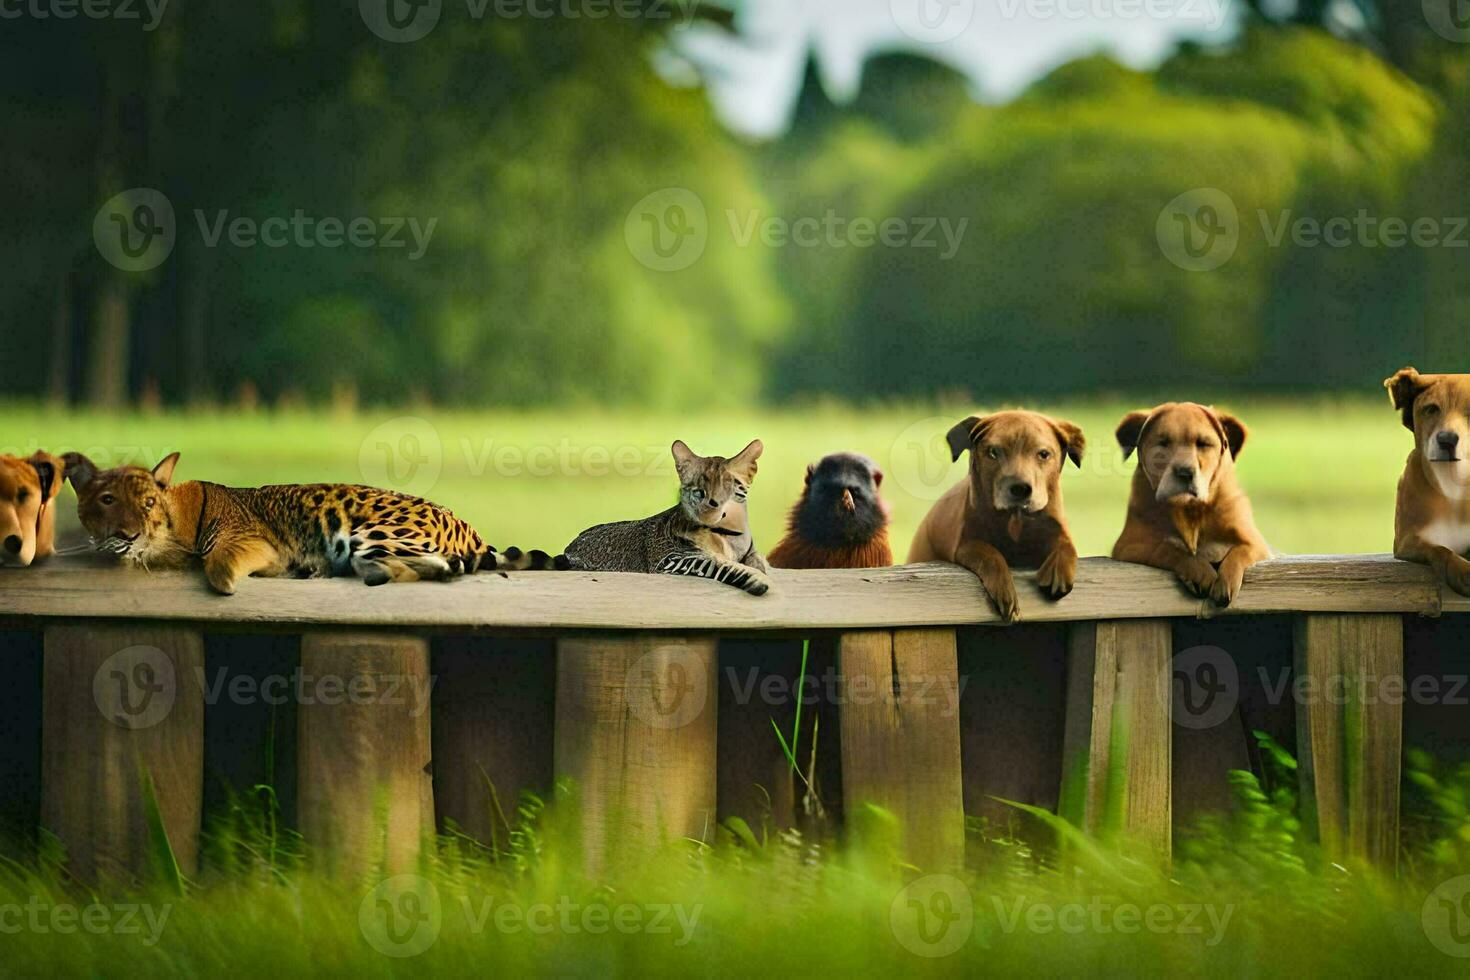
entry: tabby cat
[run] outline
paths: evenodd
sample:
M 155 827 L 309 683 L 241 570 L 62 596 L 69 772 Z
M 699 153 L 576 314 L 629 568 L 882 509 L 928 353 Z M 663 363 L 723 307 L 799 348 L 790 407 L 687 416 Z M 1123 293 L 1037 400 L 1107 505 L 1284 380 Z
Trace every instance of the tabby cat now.
M 179 453 L 168 456 L 151 471 L 132 465 L 101 471 L 83 455 L 67 453 L 65 474 L 77 492 L 79 516 L 97 549 L 123 556 L 144 567 L 180 567 L 200 559 L 210 585 L 220 594 L 233 594 L 240 579 L 249 576 L 311 578 L 357 574 L 370 586 L 423 579 L 445 579 L 483 569 L 542 569 L 554 564 L 544 552 L 510 549 L 502 555 L 483 542 L 478 533 L 448 510 L 423 499 L 370 487 L 332 484 L 270 486 L 243 490 L 195 480 L 171 485 Z
M 574 570 L 677 574 L 706 578 L 738 587 L 755 596 L 763 595 L 770 589 L 769 566 L 754 545 L 748 525 L 746 498 L 764 445 L 756 439 L 734 458 L 699 457 L 682 441 L 673 442 L 672 451 L 681 486 L 679 503 L 665 512 L 644 519 L 598 525 L 583 532 L 567 547 L 565 557 Z

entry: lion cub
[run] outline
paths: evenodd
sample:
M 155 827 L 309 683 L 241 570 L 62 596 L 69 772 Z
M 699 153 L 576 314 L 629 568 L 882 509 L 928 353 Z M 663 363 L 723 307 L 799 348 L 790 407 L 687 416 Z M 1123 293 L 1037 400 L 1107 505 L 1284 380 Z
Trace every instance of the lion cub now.
M 755 476 L 763 444 L 755 439 L 734 458 L 696 456 L 683 441 L 673 442 L 672 451 L 681 485 L 679 504 L 647 519 L 600 524 L 581 533 L 567 548 L 565 556 L 574 570 L 673 574 L 707 578 L 734 586 L 759 597 L 770 589 L 769 566 L 755 547 L 748 525 L 745 497 Z
M 270 486 L 243 490 L 200 481 L 171 484 L 179 453 L 169 455 L 150 471 L 132 465 L 101 471 L 86 457 L 71 452 L 65 456 L 66 474 L 77 493 L 79 516 L 97 549 L 120 555 L 144 567 L 179 567 L 199 558 L 211 587 L 222 594 L 233 594 L 240 579 L 248 576 L 309 578 L 356 574 L 369 586 L 423 579 L 444 579 L 481 569 L 545 569 L 551 562 L 543 552 L 497 554 L 470 526 L 446 509 L 419 498 L 363 486 L 326 484 Z

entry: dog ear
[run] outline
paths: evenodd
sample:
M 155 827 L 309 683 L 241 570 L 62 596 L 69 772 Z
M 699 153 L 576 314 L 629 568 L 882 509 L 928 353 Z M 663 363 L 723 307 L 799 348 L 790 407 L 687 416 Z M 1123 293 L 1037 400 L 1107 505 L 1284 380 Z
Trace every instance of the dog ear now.
M 952 454 L 952 462 L 957 461 L 966 449 L 972 449 L 982 435 L 988 423 L 988 419 L 977 416 L 969 416 L 951 428 L 948 432 L 946 438 Z
M 152 469 L 152 476 L 160 488 L 166 489 L 172 481 L 174 470 L 180 457 L 180 452 L 174 452 L 167 456 Z
M 1414 367 L 1406 367 L 1384 381 L 1384 387 L 1388 390 L 1391 402 L 1395 408 L 1400 410 L 1404 426 L 1412 431 L 1414 427 L 1412 418 L 1414 401 L 1433 381 L 1433 377 L 1421 375 Z
M 730 469 L 738 475 L 742 476 L 747 484 L 752 484 L 758 470 L 757 461 L 763 451 L 763 444 L 760 439 L 751 441 L 737 456 L 730 459 L 729 463 Z
M 1068 421 L 1055 419 L 1049 420 L 1057 435 L 1064 453 L 1073 462 L 1076 467 L 1080 468 L 1086 445 L 1086 440 L 1080 427 Z
M 25 461 L 37 472 L 40 484 L 42 504 L 55 498 L 60 492 L 60 486 L 64 479 L 65 463 L 60 459 L 47 453 L 38 451 Z
M 1115 433 L 1117 441 L 1123 451 L 1123 458 L 1127 460 L 1141 442 L 1143 432 L 1151 416 L 1148 411 L 1134 411 L 1125 416 L 1121 421 Z
M 1226 413 L 1214 412 L 1233 459 L 1238 459 L 1249 432 L 1246 426 L 1237 418 Z
M 68 452 L 62 456 L 65 478 L 71 482 L 75 491 L 79 493 L 96 477 L 98 471 L 95 465 L 84 455 L 74 452 Z

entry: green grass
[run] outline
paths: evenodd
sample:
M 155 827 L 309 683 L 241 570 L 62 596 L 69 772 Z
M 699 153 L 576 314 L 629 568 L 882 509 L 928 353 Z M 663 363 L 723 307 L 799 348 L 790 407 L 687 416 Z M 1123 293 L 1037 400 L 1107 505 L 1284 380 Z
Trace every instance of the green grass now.
M 801 489 L 804 466 L 830 451 L 857 450 L 873 456 L 888 475 L 883 488 L 893 508 L 893 542 L 900 559 L 933 498 L 964 474 L 964 462 L 951 464 L 942 444 L 946 427 L 981 406 L 957 405 L 852 409 L 828 404 L 796 409 L 678 415 L 589 410 L 459 413 L 425 408 L 344 414 L 302 412 L 132 415 L 62 412 L 24 405 L 0 406 L 0 451 L 84 449 L 100 464 L 147 460 L 149 466 L 171 450 L 183 450 L 178 479 L 200 478 L 235 485 L 327 481 L 367 482 L 426 494 L 469 519 L 491 543 L 558 550 L 590 524 L 651 514 L 673 502 L 675 480 L 667 446 L 682 437 L 700 453 L 729 455 L 757 436 L 767 445 L 750 505 L 757 543 L 768 550 L 780 538 L 786 512 Z M 1383 398 L 1239 399 L 1221 403 L 1244 418 L 1253 432 L 1240 461 L 1241 480 L 1253 499 L 1259 525 L 1274 549 L 1287 553 L 1359 553 L 1391 550 L 1395 484 L 1412 441 Z M 1143 401 L 1097 400 L 1034 406 L 1081 424 L 1090 442 L 1081 471 L 1067 467 L 1063 492 L 1080 554 L 1107 554 L 1122 525 L 1133 463 L 1124 461 L 1111 435 L 1120 417 Z M 383 443 L 393 448 L 397 469 L 390 473 Z M 411 457 L 427 461 L 414 470 L 405 463 Z
M 294 976 L 312 973 L 363 976 L 644 976 L 931 975 L 1371 977 L 1463 975 L 1469 925 L 1465 799 L 1470 769 L 1436 775 L 1411 758 L 1411 777 L 1434 798 L 1428 834 L 1406 851 L 1399 880 L 1324 859 L 1296 822 L 1290 778 L 1271 791 L 1247 773 L 1232 773 L 1238 804 L 1230 817 L 1210 816 L 1182 838 L 1168 870 L 1044 815 L 1025 844 L 1005 828 L 969 823 L 967 868 L 935 877 L 896 860 L 892 818 L 871 808 L 853 818 L 843 845 L 790 832 L 757 836 L 721 829 L 709 845 L 686 840 L 593 873 L 578 858 L 574 796 L 563 789 L 552 807 L 524 799 L 509 847 L 494 854 L 454 835 L 441 837 L 419 866 L 335 878 L 309 870 L 298 839 L 280 835 L 249 801 L 211 821 L 203 870 L 180 890 L 168 876 L 140 889 L 87 889 L 67 882 L 54 853 L 0 865 L 0 976 Z M 96 906 L 91 930 L 64 911 Z

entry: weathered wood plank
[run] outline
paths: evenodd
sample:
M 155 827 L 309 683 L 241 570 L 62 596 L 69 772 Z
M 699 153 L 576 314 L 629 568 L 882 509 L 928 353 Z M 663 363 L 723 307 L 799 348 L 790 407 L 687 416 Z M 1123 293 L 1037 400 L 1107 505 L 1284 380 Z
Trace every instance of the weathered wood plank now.
M 997 618 L 974 576 L 959 567 L 937 563 L 866 570 L 803 571 L 775 570 L 776 589 L 760 599 L 710 582 L 679 577 L 584 573 L 480 575 L 449 583 L 412 583 L 372 591 L 353 580 L 249 580 L 233 598 L 212 595 L 199 574 L 137 571 L 103 564 L 91 556 L 52 561 L 29 569 L 0 569 L 0 617 L 111 618 L 210 622 L 548 630 L 784 630 L 893 628 L 997 623 Z M 1022 620 L 1032 622 L 1228 615 L 1291 611 L 1440 613 L 1441 589 L 1428 568 L 1379 556 L 1304 556 L 1266 561 L 1251 569 L 1236 604 L 1224 611 L 1188 595 L 1169 572 L 1100 558 L 1081 559 L 1074 593 L 1057 602 L 1042 596 L 1028 571 L 1016 574 Z
M 863 804 L 879 805 L 897 818 L 903 855 L 918 866 L 931 869 L 958 867 L 964 860 L 964 809 L 958 712 L 947 707 L 959 705 L 956 639 L 953 629 L 846 632 L 839 643 L 841 742 L 845 812 L 849 820 L 857 819 Z
M 1301 684 L 1297 711 L 1299 772 L 1303 815 L 1309 826 L 1315 825 L 1324 849 L 1333 857 L 1363 860 L 1391 870 L 1397 862 L 1403 703 L 1403 625 L 1399 617 L 1379 615 L 1303 615 L 1296 621 L 1296 670 Z
M 573 780 L 586 860 L 594 871 L 636 860 L 661 843 L 682 837 L 710 842 L 714 837 L 717 793 L 716 772 L 718 695 L 716 689 L 717 654 L 715 638 L 626 635 L 558 640 L 554 752 L 555 776 Z
M 488 845 L 505 849 L 521 794 L 528 790 L 549 801 L 553 784 L 552 755 L 555 696 L 554 641 L 495 638 L 443 637 L 434 643 L 432 664 L 435 681 L 433 716 L 433 777 L 437 817 Z
M 1165 856 L 1171 845 L 1171 779 L 1172 722 L 1170 712 L 1172 637 L 1168 620 L 1119 620 L 1076 624 L 1070 630 L 1067 691 L 1068 703 L 1063 737 L 1062 814 L 1101 836 L 1134 842 Z
M 48 626 L 44 640 L 41 824 L 66 844 L 72 870 L 84 879 L 113 874 L 143 878 L 161 870 L 156 860 L 162 856 L 149 831 L 148 785 L 178 866 L 188 875 L 197 867 L 203 786 L 204 699 L 199 682 L 204 666 L 202 637 L 194 630 L 162 624 L 91 624 Z
M 302 636 L 301 672 L 314 694 L 298 707 L 298 802 L 301 833 L 319 866 L 328 871 L 355 874 L 376 870 L 395 874 L 415 869 L 424 845 L 434 832 L 431 757 L 429 650 L 426 639 L 398 634 L 315 632 Z

